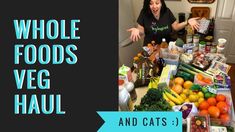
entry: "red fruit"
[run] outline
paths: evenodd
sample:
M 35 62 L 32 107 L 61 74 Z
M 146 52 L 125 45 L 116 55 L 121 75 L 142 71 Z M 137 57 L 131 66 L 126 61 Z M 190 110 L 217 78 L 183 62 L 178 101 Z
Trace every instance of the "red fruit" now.
M 225 101 L 226 100 L 226 96 L 222 94 L 217 94 L 216 98 L 217 102 L 221 101 Z
M 220 120 L 221 120 L 223 124 L 225 124 L 229 123 L 230 119 L 230 118 L 229 114 L 221 114 L 220 116 Z
M 211 117 L 216 118 L 218 118 L 220 114 L 220 110 L 215 106 L 210 106 L 208 109 L 208 113 L 209 113 Z
M 204 101 L 199 104 L 199 109 L 202 110 L 207 110 L 209 107 L 210 106 L 208 102 L 206 101 Z
M 203 111 L 202 109 L 199 113 L 200 116 L 204 116 L 209 115 L 208 110 L 203 109 Z
M 215 98 L 213 97 L 211 97 L 207 99 L 208 104 L 211 106 L 215 106 L 217 102 Z
M 219 109 L 222 114 L 224 114 L 228 113 L 229 108 L 227 104 L 228 103 L 226 103 L 222 101 L 219 101 L 221 102 L 217 103 L 216 107 Z

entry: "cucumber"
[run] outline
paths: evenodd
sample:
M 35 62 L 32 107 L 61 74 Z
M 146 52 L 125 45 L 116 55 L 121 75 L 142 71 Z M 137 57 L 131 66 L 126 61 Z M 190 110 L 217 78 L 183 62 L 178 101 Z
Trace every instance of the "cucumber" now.
M 198 73 L 196 72 L 191 70 L 181 65 L 178 67 L 178 69 L 186 72 L 189 73 L 194 76 Z
M 185 81 L 190 80 L 190 81 L 194 81 L 194 75 L 191 74 L 184 71 L 178 70 L 176 76 L 177 77 L 182 77 Z
M 205 73 L 205 72 L 198 69 L 194 67 L 184 63 L 180 63 L 180 65 L 186 68 L 188 68 L 188 69 L 198 73 L 204 74 L 205 75 L 211 77 L 211 75 L 207 73 Z

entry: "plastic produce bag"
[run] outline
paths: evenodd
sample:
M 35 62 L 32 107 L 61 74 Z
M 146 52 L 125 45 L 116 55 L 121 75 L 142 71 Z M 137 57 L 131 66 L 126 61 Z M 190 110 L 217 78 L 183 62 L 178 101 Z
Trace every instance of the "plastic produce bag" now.
M 175 111 L 181 111 L 182 112 L 183 120 L 184 125 L 186 122 L 187 117 L 191 117 L 195 116 L 198 112 L 197 107 L 193 104 L 195 103 L 185 103 L 181 105 L 173 106 L 172 110 L 173 109 Z

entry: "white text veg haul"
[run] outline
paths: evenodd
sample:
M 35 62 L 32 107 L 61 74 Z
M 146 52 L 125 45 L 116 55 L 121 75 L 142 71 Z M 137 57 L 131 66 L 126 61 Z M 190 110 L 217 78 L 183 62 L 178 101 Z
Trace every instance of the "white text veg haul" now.
M 48 69 L 43 69 L 37 70 L 36 64 L 45 65 L 49 64 L 52 65 L 57 65 L 65 63 L 71 65 L 76 64 L 78 60 L 77 55 L 77 46 L 74 42 L 75 41 L 80 39 L 79 32 L 78 24 L 80 23 L 80 19 L 75 19 L 69 20 L 68 24 L 66 20 L 57 20 L 53 19 L 49 20 L 13 20 L 13 23 L 15 31 L 16 40 L 31 40 L 42 40 L 47 39 L 51 41 L 56 40 L 66 40 L 66 42 L 73 39 L 73 43 L 55 43 L 51 44 L 41 43 L 34 44 L 32 43 L 21 43 L 15 42 L 14 47 L 14 65 L 26 64 L 28 65 L 35 66 L 35 69 L 21 69 L 17 68 L 13 69 L 13 74 L 15 81 L 16 86 L 18 93 L 14 95 L 14 113 L 17 114 L 64 114 L 67 112 L 62 109 L 61 100 L 61 94 L 38 94 L 39 89 L 43 92 L 43 90 L 50 90 L 50 73 Z M 33 94 L 27 95 L 27 93 L 21 93 L 22 88 L 28 90 L 32 92 L 32 90 L 37 90 L 37 93 Z

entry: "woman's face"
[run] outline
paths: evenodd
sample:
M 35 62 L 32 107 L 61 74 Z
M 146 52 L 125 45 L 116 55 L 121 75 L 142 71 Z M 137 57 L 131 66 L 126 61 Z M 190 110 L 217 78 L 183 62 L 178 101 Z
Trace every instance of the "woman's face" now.
M 149 7 L 150 5 L 150 9 L 152 13 L 155 17 L 159 17 L 160 16 L 160 12 L 162 4 L 160 0 L 150 0 Z

